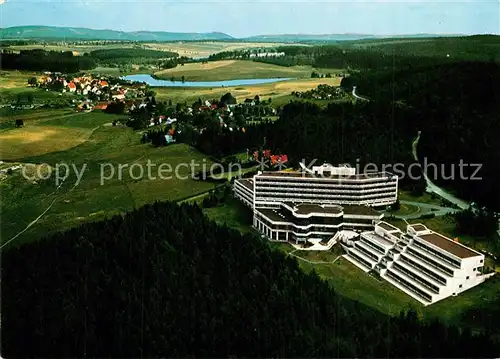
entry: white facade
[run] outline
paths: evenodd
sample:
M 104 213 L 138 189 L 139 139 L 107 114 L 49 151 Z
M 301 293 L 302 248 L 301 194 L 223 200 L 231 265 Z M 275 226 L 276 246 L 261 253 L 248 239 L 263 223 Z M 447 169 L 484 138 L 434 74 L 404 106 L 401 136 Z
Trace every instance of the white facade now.
M 431 304 L 448 297 L 456 295 L 483 282 L 490 275 L 483 275 L 480 270 L 484 265 L 484 255 L 448 238 L 430 230 L 421 224 L 409 225 L 405 233 L 385 222 L 380 222 L 375 225 L 375 230 L 361 233 L 359 237 L 342 245 L 347 253 L 345 258 L 366 272 L 373 270 L 386 280 L 425 305 Z
M 328 165 L 315 167 L 312 171 L 292 172 L 283 171 L 259 173 L 253 177 L 254 197 L 254 207 L 275 207 L 286 201 L 328 204 L 341 204 L 375 206 L 384 206 L 394 204 L 397 200 L 398 177 L 386 172 L 355 174 L 354 169 L 346 167 L 332 167 Z

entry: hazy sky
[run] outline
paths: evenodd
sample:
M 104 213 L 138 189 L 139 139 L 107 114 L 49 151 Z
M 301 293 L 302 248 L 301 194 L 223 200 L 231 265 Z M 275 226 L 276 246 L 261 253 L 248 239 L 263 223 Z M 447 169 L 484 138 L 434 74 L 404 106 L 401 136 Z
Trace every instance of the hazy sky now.
M 204 32 L 219 31 L 238 37 L 262 34 L 308 33 L 315 34 L 338 33 L 388 34 L 413 34 L 418 33 L 457 34 L 500 33 L 500 0 L 454 1 L 382 1 L 378 0 L 364 1 L 311 1 L 217 0 L 200 0 L 196 1 L 180 0 L 0 0 L 0 27 L 24 25 L 46 25 L 80 27 L 129 31 L 144 30 L 183 32 Z

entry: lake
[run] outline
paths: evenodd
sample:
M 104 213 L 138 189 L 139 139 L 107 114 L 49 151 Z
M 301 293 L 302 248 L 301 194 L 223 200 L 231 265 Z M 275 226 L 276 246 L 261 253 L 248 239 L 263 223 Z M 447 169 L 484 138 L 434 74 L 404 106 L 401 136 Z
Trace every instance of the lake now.
M 150 74 L 136 74 L 134 75 L 123 76 L 122 79 L 137 82 L 143 82 L 154 87 L 229 87 L 249 85 L 253 85 L 271 83 L 282 81 L 290 80 L 293 78 L 277 78 L 255 79 L 242 79 L 219 81 L 184 81 L 186 82 L 155 79 Z

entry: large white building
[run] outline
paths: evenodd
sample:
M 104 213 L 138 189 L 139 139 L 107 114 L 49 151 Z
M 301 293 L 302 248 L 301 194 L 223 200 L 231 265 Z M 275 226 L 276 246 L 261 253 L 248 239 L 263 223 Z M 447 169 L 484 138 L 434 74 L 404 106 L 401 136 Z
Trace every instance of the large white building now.
M 326 242 L 342 229 L 365 230 L 373 229 L 374 222 L 378 221 L 384 216 L 370 207 L 393 204 L 397 199 L 397 177 L 387 173 L 378 173 L 356 174 L 355 169 L 346 167 L 336 167 L 326 164 L 321 166 L 315 166 L 310 170 L 304 167 L 300 172 L 294 171 L 260 172 L 249 179 L 236 179 L 234 185 L 234 196 L 253 209 L 254 215 L 253 226 L 271 239 L 289 241 L 306 245 L 308 240 L 320 240 Z
M 284 202 L 277 208 L 256 208 L 254 211 L 253 226 L 272 240 L 283 241 L 289 241 L 296 244 L 306 245 L 312 242 L 309 240 L 319 240 L 323 243 L 327 243 L 338 232 L 346 229 L 353 230 L 361 230 L 372 229 L 374 221 L 380 220 L 383 215 L 369 207 L 363 206 L 348 205 L 344 206 L 336 205 L 323 205 L 307 203 L 302 203 Z
M 454 296 L 483 282 L 490 275 L 483 275 L 480 270 L 484 265 L 484 255 L 453 240 L 431 230 L 421 224 L 408 225 L 405 233 L 393 226 L 385 222 L 378 222 L 373 231 L 361 232 L 359 236 L 346 241 L 342 245 L 347 253 L 346 258 L 365 272 L 374 271 L 387 281 L 425 305 L 431 304 L 450 296 Z
M 309 170 L 303 166 L 303 171 L 287 171 L 261 172 L 254 176 L 251 182 L 253 197 L 254 208 L 270 207 L 279 207 L 280 203 L 289 201 L 310 203 L 359 205 L 374 206 L 385 206 L 397 202 L 398 176 L 385 172 L 376 172 L 356 174 L 354 168 L 342 167 L 336 167 L 326 164 L 321 166 L 316 166 Z M 240 186 L 235 187 L 237 193 Z

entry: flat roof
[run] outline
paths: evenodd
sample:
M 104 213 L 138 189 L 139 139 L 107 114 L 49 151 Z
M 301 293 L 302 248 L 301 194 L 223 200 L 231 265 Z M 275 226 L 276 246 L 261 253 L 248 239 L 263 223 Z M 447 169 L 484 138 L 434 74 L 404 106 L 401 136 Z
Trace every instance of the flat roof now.
M 284 202 L 284 204 L 294 209 L 294 212 L 298 214 L 321 213 L 334 214 L 338 214 L 342 212 L 342 207 L 335 205 L 324 205 L 309 203 L 304 203 Z
M 378 216 L 381 214 L 380 213 L 370 207 L 361 205 L 342 205 L 345 214 L 362 215 Z
M 421 224 L 413 224 L 415 225 L 410 225 L 414 230 L 418 232 L 419 231 L 425 231 L 429 229 L 425 226 Z
M 478 256 L 481 254 L 469 248 L 459 244 L 448 238 L 436 232 L 432 232 L 429 234 L 418 235 L 418 237 L 429 243 L 430 243 L 456 256 L 460 258 L 466 258 Z
M 372 240 L 385 247 L 392 247 L 394 244 L 394 242 L 388 240 L 382 237 L 373 231 L 371 232 L 363 232 L 362 235 L 367 238 Z
M 254 188 L 253 181 L 250 179 L 238 179 L 234 181 L 236 181 L 238 182 L 249 189 L 249 190 L 253 192 Z
M 385 230 L 390 231 L 395 231 L 393 230 L 401 231 L 400 229 L 386 222 L 381 222 L 377 223 L 377 225 Z
M 276 209 L 258 208 L 260 209 L 255 209 L 256 212 L 259 212 L 273 221 L 287 222 L 291 222 L 293 221 L 293 217 L 286 212 Z
M 272 177 L 270 176 L 279 177 L 306 178 L 329 179 L 359 179 L 382 178 L 391 177 L 395 175 L 387 172 L 371 172 L 363 173 L 352 175 L 328 175 L 312 174 L 307 172 L 293 171 L 265 171 L 255 176 L 260 177 Z

